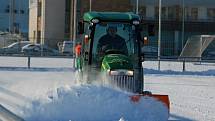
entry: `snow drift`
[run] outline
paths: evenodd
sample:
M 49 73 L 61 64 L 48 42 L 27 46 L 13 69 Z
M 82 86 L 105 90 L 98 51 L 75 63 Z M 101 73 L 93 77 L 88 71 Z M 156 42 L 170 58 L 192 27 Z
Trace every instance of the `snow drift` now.
M 127 121 L 165 121 L 168 117 L 168 110 L 162 103 L 155 100 L 149 97 L 145 97 L 141 99 L 138 103 L 131 102 L 129 96 L 131 96 L 131 93 L 124 92 L 117 90 L 115 90 L 105 87 L 93 85 L 75 85 L 77 86 L 57 88 L 57 89 L 51 93 L 47 93 L 47 97 L 51 100 L 47 103 L 43 103 L 39 100 L 32 103 L 32 107 L 28 107 L 25 111 L 25 115 L 24 117 L 26 121 L 120 121 L 124 120 Z

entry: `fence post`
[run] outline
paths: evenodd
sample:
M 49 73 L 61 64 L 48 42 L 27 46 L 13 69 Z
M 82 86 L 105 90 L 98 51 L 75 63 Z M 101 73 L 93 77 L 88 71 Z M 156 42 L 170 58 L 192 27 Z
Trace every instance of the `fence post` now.
M 158 59 L 158 69 L 160 72 L 160 59 Z
M 28 56 L 28 69 L 30 69 L 30 56 Z
M 183 71 L 184 73 L 186 69 L 185 68 L 185 59 L 183 59 Z

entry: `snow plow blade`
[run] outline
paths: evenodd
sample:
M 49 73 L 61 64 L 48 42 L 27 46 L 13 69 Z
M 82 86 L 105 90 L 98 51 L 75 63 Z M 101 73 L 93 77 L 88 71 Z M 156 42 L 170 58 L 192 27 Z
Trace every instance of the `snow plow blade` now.
M 167 95 L 151 94 L 137 94 L 139 95 L 134 95 L 130 97 L 132 102 L 139 102 L 139 101 L 141 98 L 142 97 L 146 96 L 151 97 L 163 103 L 168 109 L 168 114 L 170 111 L 170 105 L 169 96 Z

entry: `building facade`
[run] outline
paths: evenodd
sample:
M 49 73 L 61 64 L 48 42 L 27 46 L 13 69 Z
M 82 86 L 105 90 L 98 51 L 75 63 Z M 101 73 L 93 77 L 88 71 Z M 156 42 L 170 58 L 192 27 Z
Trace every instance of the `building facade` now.
M 33 41 L 39 43 L 44 42 L 44 43 L 52 46 L 56 46 L 57 42 L 65 40 L 71 40 L 78 37 L 73 34 L 76 33 L 77 21 L 80 20 L 84 13 L 88 11 L 108 11 L 131 12 L 135 12 L 136 8 L 136 0 L 77 0 L 77 4 L 73 2 L 76 0 L 31 0 L 30 5 L 30 14 L 29 33 L 29 37 Z M 215 34 L 215 6 L 213 6 L 215 2 L 214 0 L 204 0 L 204 2 L 201 0 L 162 0 L 162 19 L 161 26 L 162 30 L 161 35 L 161 55 L 166 56 L 170 56 L 179 55 L 187 39 L 193 35 L 211 34 Z M 158 33 L 158 21 L 159 11 L 158 0 L 139 0 L 138 13 L 141 18 L 141 25 L 143 29 L 142 37 L 148 37 L 148 45 L 150 46 L 157 47 Z M 92 2 L 90 7 L 90 1 Z
M 48 45 L 48 46 L 56 48 L 57 47 L 57 43 L 66 40 L 72 40 L 77 37 L 73 37 L 75 32 L 76 34 L 77 22 L 81 17 L 83 13 L 89 11 L 89 1 L 87 0 L 77 0 L 76 4 L 73 0 L 30 0 L 29 3 L 29 37 L 30 41 L 34 42 L 35 43 L 40 43 Z M 96 6 L 92 5 L 92 10 L 101 11 L 124 11 L 128 12 L 131 11 L 132 7 L 130 3 L 130 0 L 98 0 L 100 1 L 96 1 Z M 74 21 L 74 17 L 76 15 L 75 23 Z
M 28 3 L 29 0 L 0 0 L 1 5 L 0 10 L 0 31 L 6 32 L 5 31 L 13 33 L 18 33 L 27 34 L 28 32 L 28 20 L 29 16 L 28 11 L 29 4 Z
M 214 7 L 215 1 L 213 0 L 203 0 L 205 1 L 199 0 L 162 0 L 161 17 L 161 56 L 178 56 L 180 53 L 186 42 L 191 36 L 196 35 L 215 35 L 215 5 Z M 149 41 L 148 45 L 157 47 L 158 43 L 158 25 L 159 9 L 158 0 L 139 0 L 139 15 L 141 16 L 143 31 L 142 36 L 148 37 Z M 131 4 L 135 4 L 135 0 L 133 0 Z
M 29 15 L 29 40 L 35 43 L 45 44 L 51 47 L 55 48 L 57 47 L 57 43 L 64 40 L 64 39 L 68 39 L 67 35 L 65 34 L 70 34 L 66 31 L 68 31 L 68 27 L 70 26 L 68 20 L 69 17 L 68 16 L 70 9 L 66 9 L 66 5 L 69 5 L 71 3 L 66 3 L 67 0 L 30 0 Z

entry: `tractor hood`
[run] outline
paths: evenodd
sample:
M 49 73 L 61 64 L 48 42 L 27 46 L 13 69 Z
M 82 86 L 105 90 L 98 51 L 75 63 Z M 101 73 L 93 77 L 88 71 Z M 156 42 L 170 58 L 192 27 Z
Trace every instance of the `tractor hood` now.
M 101 65 L 102 70 L 108 70 L 123 69 L 133 69 L 133 65 L 128 57 L 122 54 L 109 54 L 105 56 L 102 62 L 102 67 Z

